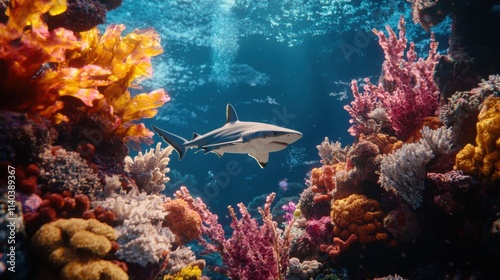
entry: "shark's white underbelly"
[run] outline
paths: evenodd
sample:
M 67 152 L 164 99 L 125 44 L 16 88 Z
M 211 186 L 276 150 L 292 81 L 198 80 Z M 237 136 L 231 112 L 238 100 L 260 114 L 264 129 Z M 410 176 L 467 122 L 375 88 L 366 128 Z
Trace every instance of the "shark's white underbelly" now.
M 213 150 L 214 151 L 225 153 L 248 154 L 263 153 L 267 153 L 279 151 L 285 149 L 288 145 L 284 143 L 272 142 L 268 142 L 260 140 L 251 141 L 246 143 L 241 143 L 233 145 L 226 146 Z

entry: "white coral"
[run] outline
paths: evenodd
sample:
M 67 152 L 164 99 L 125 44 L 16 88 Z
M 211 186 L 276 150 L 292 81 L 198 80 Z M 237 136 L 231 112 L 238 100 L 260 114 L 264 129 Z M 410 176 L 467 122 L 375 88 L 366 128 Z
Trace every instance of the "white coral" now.
M 435 130 L 432 130 L 427 126 L 421 129 L 422 138 L 425 142 L 425 143 L 421 140 L 422 144 L 427 144 L 432 150 L 434 154 L 439 155 L 449 154 L 452 148 L 452 128 L 441 127 Z
M 155 149 L 151 149 L 143 155 L 141 152 L 132 159 L 129 155 L 124 159 L 125 165 L 125 170 L 130 173 L 131 176 L 135 181 L 140 190 L 150 194 L 157 194 L 165 189 L 165 184 L 170 180 L 165 174 L 171 170 L 167 166 L 170 160 L 169 157 L 174 149 L 170 145 L 166 149 L 161 148 L 161 142 L 158 142 Z
M 316 146 L 318 153 L 321 158 L 321 163 L 327 165 L 336 164 L 334 163 L 343 162 L 346 160 L 346 156 L 349 150 L 349 146 L 342 148 L 339 141 L 334 142 L 330 142 L 328 137 L 325 137 L 324 141 L 319 145 Z
M 113 211 L 117 217 L 117 221 L 122 224 L 115 228 L 118 232 L 119 236 L 117 240 L 120 246 L 117 252 L 118 258 L 128 262 L 135 263 L 145 266 L 149 263 L 158 263 L 163 255 L 168 252 L 175 237 L 169 229 L 162 226 L 162 222 L 165 218 L 168 212 L 166 212 L 163 205 L 166 197 L 162 195 L 148 195 L 144 192 L 140 194 L 129 194 L 125 196 L 108 197 L 103 201 L 95 201 L 96 204 Z
M 381 163 L 379 182 L 381 186 L 388 190 L 392 190 L 399 194 L 401 197 L 415 209 L 419 207 L 422 202 L 422 192 L 424 189 L 424 181 L 426 177 L 425 166 L 433 159 L 434 155 L 428 147 L 419 142 L 419 143 L 404 144 L 401 148 L 390 154 L 383 156 Z
M 422 201 L 422 193 L 424 189 L 424 184 L 426 176 L 425 166 L 438 154 L 449 154 L 452 148 L 452 143 L 451 139 L 452 132 L 451 128 L 441 127 L 436 130 L 432 130 L 428 127 L 424 127 L 421 131 L 422 137 L 418 143 L 404 144 L 401 148 L 390 154 L 384 155 L 381 162 L 379 182 L 381 186 L 388 190 L 392 190 L 399 194 L 401 197 L 415 209 L 421 205 Z

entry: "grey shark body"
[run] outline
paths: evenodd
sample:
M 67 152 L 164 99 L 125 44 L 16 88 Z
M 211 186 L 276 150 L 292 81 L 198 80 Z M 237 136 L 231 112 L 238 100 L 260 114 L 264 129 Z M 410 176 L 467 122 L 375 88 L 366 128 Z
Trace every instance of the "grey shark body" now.
M 239 121 L 235 110 L 232 105 L 228 104 L 226 110 L 226 124 L 221 127 L 202 135 L 195 133 L 192 140 L 187 140 L 179 136 L 161 129 L 155 126 L 152 127 L 159 135 L 177 151 L 179 155 L 179 159 L 182 159 L 189 148 L 194 148 L 207 153 L 215 153 L 220 157 L 226 153 L 247 154 L 255 159 L 263 169 L 269 160 L 269 153 L 279 151 L 284 149 L 290 144 L 296 141 L 302 137 L 302 133 L 297 131 L 269 124 L 254 122 L 247 122 Z

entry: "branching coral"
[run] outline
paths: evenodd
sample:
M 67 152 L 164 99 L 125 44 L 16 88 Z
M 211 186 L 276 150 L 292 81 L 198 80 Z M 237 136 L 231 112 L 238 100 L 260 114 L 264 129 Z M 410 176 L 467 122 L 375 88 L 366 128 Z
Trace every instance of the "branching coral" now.
M 108 198 L 104 201 L 98 201 L 95 203 L 106 209 L 110 209 L 116 214 L 118 223 L 122 224 L 116 227 L 118 233 L 118 237 L 117 242 L 121 245 L 116 254 L 119 259 L 145 267 L 149 264 L 158 265 L 169 251 L 174 240 L 175 236 L 168 228 L 162 227 L 162 223 L 168 213 L 165 210 L 163 205 L 165 198 L 159 195 L 146 195 L 145 192 L 140 194 L 131 194 L 124 197 Z
M 117 235 L 114 229 L 107 225 L 94 220 L 70 219 L 69 220 L 61 219 L 43 226 L 38 231 L 31 240 L 36 251 L 40 252 L 53 266 L 64 266 L 60 273 L 61 279 L 83 279 L 96 280 L 104 278 L 109 279 L 128 279 L 127 275 L 120 267 L 109 261 L 102 260 L 112 249 L 112 241 L 116 240 Z
M 375 121 L 370 115 L 376 108 L 382 108 L 386 111 L 388 120 L 396 135 L 405 140 L 411 131 L 421 124 L 424 117 L 436 115 L 439 105 L 439 92 L 433 80 L 434 69 L 438 59 L 437 45 L 432 34 L 429 54 L 426 60 L 417 57 L 414 44 L 410 43 L 409 49 L 406 53 L 406 60 L 404 57 L 407 46 L 407 40 L 405 36 L 405 23 L 402 16 L 399 23 L 399 38 L 390 27 L 386 27 L 390 37 L 387 37 L 382 31 L 374 30 L 379 39 L 379 43 L 384 51 L 385 59 L 383 66 L 383 82 L 377 86 L 370 83 L 368 79 L 365 79 L 364 94 L 359 94 L 356 80 L 352 84 L 352 88 L 355 98 L 354 102 L 344 107 L 352 117 L 350 122 L 355 124 L 348 131 L 354 136 L 358 136 L 362 133 L 369 134 L 377 131 L 366 130 L 369 120 Z
M 381 186 L 389 190 L 394 190 L 408 203 L 415 209 L 421 205 L 422 201 L 422 193 L 424 188 L 425 174 L 425 166 L 433 159 L 434 155 L 431 150 L 427 147 L 418 143 L 404 144 L 401 148 L 390 154 L 384 156 L 381 162 L 379 182 Z
M 40 178 L 45 181 L 49 189 L 49 190 L 62 192 L 64 190 L 69 190 L 75 193 L 83 193 L 88 195 L 92 195 L 102 189 L 100 181 L 98 177 L 88 165 L 86 161 L 81 158 L 79 153 L 70 151 L 67 151 L 61 147 L 54 147 L 48 148 L 40 155 L 41 160 L 40 165 Z
M 150 194 L 157 194 L 165 189 L 165 185 L 170 179 L 164 175 L 170 171 L 170 170 L 167 166 L 170 160 L 169 156 L 170 156 L 173 150 L 172 146 L 168 146 L 167 148 L 161 148 L 161 142 L 157 142 L 156 149 L 151 149 L 143 155 L 141 151 L 133 160 L 129 155 L 125 159 L 125 170 L 130 173 L 131 176 L 135 181 L 140 190 Z
M 353 194 L 348 197 L 343 199 L 335 200 L 332 206 L 331 217 L 334 224 L 334 229 L 333 229 L 335 236 L 347 242 L 352 241 L 352 234 L 356 235 L 359 242 L 363 244 L 371 242 L 388 240 L 388 236 L 383 227 L 382 220 L 384 215 L 379 204 L 376 200 L 370 199 L 363 195 L 357 194 Z
M 420 131 L 423 137 L 419 142 L 415 143 L 405 144 L 401 148 L 390 154 L 384 155 L 381 161 L 379 183 L 388 190 L 393 190 L 415 209 L 421 205 L 422 201 L 422 193 L 426 176 L 426 165 L 437 155 L 444 155 L 450 152 L 452 147 L 451 140 L 451 129 L 443 127 L 436 130 L 431 130 L 426 127 Z
M 259 225 L 255 219 L 251 217 L 246 208 L 242 203 L 238 204 L 239 209 L 242 216 L 239 220 L 233 209 L 229 206 L 230 215 L 232 219 L 231 226 L 233 233 L 231 238 L 226 239 L 222 227 L 218 222 L 218 217 L 209 211 L 204 203 L 199 199 L 194 199 L 185 187 L 182 187 L 176 194 L 177 197 L 184 200 L 203 218 L 202 234 L 209 239 L 200 238 L 199 241 L 205 248 L 207 253 L 214 252 L 220 252 L 224 263 L 228 267 L 220 268 L 220 270 L 230 277 L 236 279 L 283 279 L 288 266 L 288 252 L 290 245 L 290 226 L 286 229 L 284 233 L 279 229 L 277 223 L 272 220 L 271 210 L 270 206 L 274 198 L 274 193 L 268 196 L 263 208 L 258 208 L 263 220 L 263 224 Z
M 329 141 L 328 137 L 325 137 L 324 141 L 319 145 L 316 146 L 318 153 L 321 158 L 320 162 L 324 165 L 332 165 L 341 162 L 345 162 L 347 154 L 350 148 L 349 146 L 342 148 L 340 141 L 332 142 Z
M 462 170 L 466 173 L 477 175 L 486 180 L 495 180 L 500 179 L 500 97 L 489 96 L 484 102 L 480 113 L 478 117 L 476 143 L 476 147 L 469 143 L 457 154 L 456 159 L 455 169 Z

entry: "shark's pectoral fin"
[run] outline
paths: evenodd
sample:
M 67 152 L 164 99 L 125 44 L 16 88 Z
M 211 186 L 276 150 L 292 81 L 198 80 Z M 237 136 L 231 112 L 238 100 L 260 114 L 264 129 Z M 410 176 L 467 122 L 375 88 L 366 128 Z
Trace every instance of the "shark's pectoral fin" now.
M 267 165 L 269 158 L 269 153 L 265 152 L 255 152 L 257 153 L 252 153 L 248 155 L 252 157 L 259 163 L 257 164 L 259 164 L 261 168 L 263 168 Z

